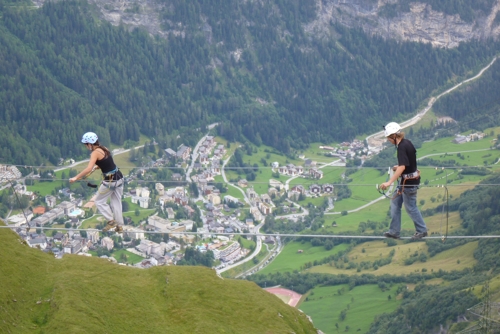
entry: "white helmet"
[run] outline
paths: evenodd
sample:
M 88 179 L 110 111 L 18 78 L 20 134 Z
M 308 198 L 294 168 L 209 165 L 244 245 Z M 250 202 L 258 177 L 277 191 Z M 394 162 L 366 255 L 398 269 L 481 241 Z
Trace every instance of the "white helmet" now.
M 384 133 L 385 137 L 387 137 L 393 134 L 396 134 L 400 132 L 402 128 L 401 127 L 398 123 L 392 122 L 391 122 L 384 126 Z
M 83 135 L 81 142 L 85 144 L 89 143 L 90 144 L 94 144 L 97 142 L 98 138 L 98 137 L 95 133 L 91 132 L 88 132 Z

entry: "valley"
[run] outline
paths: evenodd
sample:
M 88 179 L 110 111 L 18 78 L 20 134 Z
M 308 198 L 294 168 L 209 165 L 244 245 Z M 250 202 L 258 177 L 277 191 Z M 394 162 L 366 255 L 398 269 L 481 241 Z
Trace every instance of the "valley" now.
M 0 279 L 6 288 L 0 290 L 0 332 L 138 332 L 213 333 L 331 333 L 348 332 L 400 334 L 406 327 L 416 333 L 462 333 L 486 324 L 496 333 L 494 308 L 500 301 L 500 210 L 498 205 L 500 177 L 500 62 L 500 1 L 407 0 L 244 1 L 140 1 L 74 0 L 53 2 L 0 0 L 0 254 Z M 379 129 L 390 120 L 399 123 L 416 148 L 421 181 L 417 202 L 430 234 L 422 240 L 411 240 L 414 224 L 403 210 L 401 240 L 384 238 L 390 222 L 389 204 L 395 187 L 382 192 L 378 186 L 388 180 L 396 151 Z M 103 232 L 106 220 L 95 207 L 95 189 L 86 185 L 103 181 L 99 171 L 76 183 L 68 182 L 88 164 L 88 153 L 79 141 L 85 131 L 96 131 L 125 177 L 122 209 L 125 223 L 123 233 Z

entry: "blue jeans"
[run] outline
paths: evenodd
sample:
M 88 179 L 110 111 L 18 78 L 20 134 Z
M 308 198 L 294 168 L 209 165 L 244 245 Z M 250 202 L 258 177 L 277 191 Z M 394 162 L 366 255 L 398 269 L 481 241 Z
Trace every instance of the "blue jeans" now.
M 391 217 L 392 217 L 390 225 L 389 233 L 399 236 L 401 229 L 401 210 L 404 202 L 405 209 L 408 214 L 413 221 L 417 232 L 422 233 L 427 231 L 427 228 L 422 216 L 417 206 L 417 194 L 418 186 L 405 186 L 402 194 L 396 195 L 396 197 L 391 200 Z

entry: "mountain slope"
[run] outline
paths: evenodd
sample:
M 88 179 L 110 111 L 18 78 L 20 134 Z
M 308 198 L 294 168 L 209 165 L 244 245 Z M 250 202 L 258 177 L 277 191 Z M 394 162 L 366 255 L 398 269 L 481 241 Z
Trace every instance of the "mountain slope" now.
M 224 280 L 216 276 L 214 271 L 200 267 L 157 267 L 146 270 L 116 265 L 101 259 L 68 255 L 60 260 L 23 244 L 14 233 L 5 229 L 0 229 L 0 280 L 3 284 L 0 293 L 0 332 L 5 333 L 105 333 L 143 332 L 154 333 L 315 333 L 314 327 L 303 313 L 285 304 L 276 297 L 247 281 Z
M 500 48 L 499 42 L 474 40 L 451 50 L 437 49 L 427 45 L 372 37 L 357 29 L 350 29 L 339 23 L 328 24 L 329 37 L 320 38 L 307 32 L 305 25 L 316 17 L 315 2 L 237 2 L 225 0 L 184 2 L 175 0 L 159 10 L 163 25 L 171 27 L 168 34 L 154 38 L 140 30 L 128 31 L 124 25 L 117 27 L 97 19 L 97 8 L 82 1 L 49 2 L 39 9 L 4 0 L 5 5 L 1 6 L 0 37 L 3 46 L 0 53 L 0 141 L 7 143 L 0 150 L 0 162 L 35 165 L 49 161 L 54 164 L 61 158 L 79 158 L 87 154 L 78 141 L 81 134 L 90 130 L 98 132 L 103 143 L 122 145 L 128 140 L 137 141 L 140 134 L 155 138 L 162 148 L 195 143 L 200 134 L 193 130 L 216 120 L 222 123 L 218 133 L 231 140 L 248 139 L 257 144 L 264 143 L 288 153 L 292 148 L 305 148 L 309 143 L 351 139 L 359 134 L 377 130 L 390 120 L 399 120 L 413 112 L 433 91 L 489 61 Z

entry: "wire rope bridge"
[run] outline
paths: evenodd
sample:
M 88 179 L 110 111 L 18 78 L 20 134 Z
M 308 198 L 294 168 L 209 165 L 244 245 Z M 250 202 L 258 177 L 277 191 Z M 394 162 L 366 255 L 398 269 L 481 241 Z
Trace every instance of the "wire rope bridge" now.
M 229 233 L 223 232 L 202 232 L 180 231 L 178 232 L 150 231 L 145 230 L 140 233 L 149 234 L 171 234 L 194 235 L 212 235 L 231 236 L 236 235 L 247 236 L 266 237 L 268 236 L 281 238 L 286 237 L 322 238 L 354 239 L 388 239 L 384 236 L 364 235 L 354 235 L 332 234 L 302 234 L 294 233 L 296 234 L 280 233 L 255 233 L 233 232 Z M 74 231 L 78 232 L 83 231 L 89 232 L 92 231 L 99 231 L 101 230 L 91 228 L 87 229 L 69 228 L 39 227 L 15 226 L 0 226 L 0 228 L 7 229 L 13 229 L 28 230 L 32 229 L 39 230 Z M 481 235 L 473 236 L 454 235 L 445 237 L 448 239 L 495 239 L 500 238 L 500 235 Z M 438 239 L 443 240 L 444 236 L 429 236 L 422 239 L 422 240 L 429 239 Z M 399 237 L 403 240 L 411 240 L 411 237 Z M 125 230 L 124 233 L 128 233 Z
M 458 169 L 462 169 L 465 167 L 446 167 L 451 173 L 445 172 L 445 176 L 438 175 L 444 173 L 445 167 L 422 166 L 421 170 L 430 169 L 436 170 L 436 179 L 432 181 L 440 182 L 441 179 L 446 180 L 446 184 L 432 184 L 434 185 L 421 184 L 420 188 L 443 188 L 444 192 L 442 199 L 447 203 L 442 204 L 441 222 L 439 228 L 440 231 L 426 237 L 424 239 L 439 239 L 444 242 L 447 238 L 454 239 L 491 239 L 500 238 L 500 235 L 477 235 L 473 236 L 461 235 L 448 235 L 449 197 L 448 187 L 457 187 L 499 186 L 495 184 L 449 184 L 448 176 L 455 174 Z M 141 230 L 141 233 L 150 234 L 203 235 L 201 236 L 218 235 L 234 235 L 264 237 L 323 238 L 352 239 L 386 239 L 386 236 L 370 235 L 336 234 L 278 233 L 260 233 L 258 229 L 254 232 L 244 233 L 237 230 L 229 233 L 224 232 L 204 231 L 197 232 L 189 231 L 169 231 Z M 385 198 L 390 199 L 394 196 L 397 196 L 395 184 L 384 191 L 380 189 L 378 184 L 372 184 L 368 182 L 364 182 L 365 170 L 378 170 L 380 174 L 377 179 L 380 182 L 389 180 L 393 174 L 392 167 L 362 167 L 333 166 L 328 164 L 323 167 L 332 169 L 324 173 L 325 178 L 331 173 L 336 171 L 340 167 L 346 170 L 352 169 L 361 170 L 362 174 L 358 183 L 350 182 L 333 183 L 327 182 L 332 186 L 367 187 L 374 187 L 382 196 L 356 209 L 347 212 L 353 212 L 370 205 L 375 202 Z M 41 230 L 76 231 L 99 231 L 96 229 L 88 229 L 38 226 L 31 226 L 27 223 L 19 226 L 0 226 L 0 228 L 5 228 L 29 231 L 31 229 Z M 172 181 L 170 180 L 150 180 L 143 180 L 143 182 L 167 183 L 174 182 L 178 185 L 183 184 L 189 185 L 189 180 Z M 307 186 L 318 184 L 319 180 L 304 179 L 300 181 Z M 21 204 L 17 193 L 14 188 L 13 180 L 5 179 L 0 181 L 7 181 L 15 194 L 19 205 Z M 51 167 L 43 166 L 21 166 L 33 170 L 46 169 Z M 134 167 L 134 169 L 168 169 L 172 167 Z M 53 178 L 47 178 L 47 181 L 68 181 L 65 179 Z M 338 214 L 339 212 L 325 212 L 325 214 Z M 412 238 L 403 236 L 399 239 L 410 239 Z M 250 182 L 256 185 L 264 182 Z M 286 218 L 286 216 L 277 216 L 274 218 Z M 36 181 L 43 181 L 39 176 Z M 443 220 L 445 220 L 445 228 L 443 228 Z M 225 167 L 225 169 L 231 170 L 231 167 Z M 94 185 L 88 183 L 87 185 L 94 187 Z M 257 167 L 260 168 L 272 168 L 270 167 Z M 246 169 L 244 168 L 233 168 L 234 169 Z M 483 168 L 485 166 L 476 166 Z M 251 169 L 256 167 L 247 167 Z

